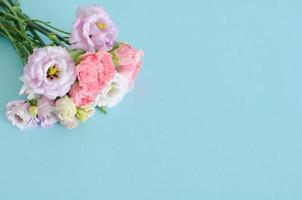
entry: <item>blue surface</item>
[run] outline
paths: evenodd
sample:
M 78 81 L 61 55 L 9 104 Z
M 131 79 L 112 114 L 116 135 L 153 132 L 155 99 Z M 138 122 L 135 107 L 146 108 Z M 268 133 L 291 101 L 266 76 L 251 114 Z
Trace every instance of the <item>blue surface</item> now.
M 302 199 L 302 155 L 302 95 L 301 91 L 302 79 L 302 2 L 297 0 L 228 0 L 147 1 L 131 0 L 126 1 L 98 0 L 41 1 L 31 0 L 21 0 L 24 10 L 33 17 L 51 21 L 55 24 L 66 29 L 70 29 L 73 21 L 76 7 L 81 4 L 96 3 L 102 4 L 111 14 L 120 29 L 120 40 L 125 40 L 145 50 L 144 63 L 135 88 L 119 106 L 109 111 L 108 117 L 99 113 L 86 123 L 71 132 L 59 126 L 51 129 L 33 129 L 22 132 L 14 128 L 4 119 L 5 105 L 7 101 L 17 99 L 21 83 L 18 78 L 22 73 L 22 67 L 13 49 L 7 41 L 0 39 L 0 94 L 0 200 L 90 200 L 95 199 L 118 200 L 189 200 L 197 199 L 218 200 L 269 200 Z

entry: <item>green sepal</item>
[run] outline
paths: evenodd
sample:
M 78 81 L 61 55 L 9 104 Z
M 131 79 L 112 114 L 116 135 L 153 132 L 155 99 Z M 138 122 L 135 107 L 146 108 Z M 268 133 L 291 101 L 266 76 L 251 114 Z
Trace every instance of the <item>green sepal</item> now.
M 28 103 L 32 106 L 37 106 L 37 99 L 32 99 L 27 101 L 29 102 Z
M 70 53 L 71 57 L 76 64 L 77 64 L 82 60 L 81 55 L 82 55 L 86 52 L 82 50 L 72 50 Z
M 113 63 L 116 69 L 119 65 L 120 61 L 120 60 L 115 51 L 113 51 L 112 53 L 111 51 L 112 59 Z
M 120 47 L 121 43 L 118 42 L 116 43 L 115 44 L 109 52 L 111 53 L 118 49 Z
M 102 106 L 100 107 L 98 107 L 101 113 L 105 114 L 106 116 L 107 113 L 106 108 Z

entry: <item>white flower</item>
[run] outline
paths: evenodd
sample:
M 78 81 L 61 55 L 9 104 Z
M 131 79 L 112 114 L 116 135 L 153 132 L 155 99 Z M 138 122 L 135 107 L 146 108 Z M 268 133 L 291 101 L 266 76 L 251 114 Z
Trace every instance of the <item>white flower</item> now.
M 78 121 L 76 117 L 77 110 L 76 106 L 72 100 L 67 96 L 64 96 L 56 101 L 55 106 L 55 108 L 58 119 L 62 125 L 66 127 L 71 129 L 77 127 L 78 125 Z
M 128 91 L 128 86 L 129 84 L 127 79 L 120 74 L 116 72 L 114 77 L 104 88 L 99 95 L 97 95 L 95 103 L 98 107 L 106 107 L 110 108 L 115 106 L 119 103 L 120 103 L 124 96 L 129 90 Z

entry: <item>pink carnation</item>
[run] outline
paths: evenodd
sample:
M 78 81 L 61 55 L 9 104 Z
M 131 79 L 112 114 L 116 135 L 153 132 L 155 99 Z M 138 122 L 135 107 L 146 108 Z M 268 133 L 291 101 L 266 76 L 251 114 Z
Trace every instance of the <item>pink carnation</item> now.
M 115 70 L 114 65 L 112 61 L 111 54 L 107 52 L 103 51 L 100 51 L 96 53 L 87 53 L 82 56 L 82 60 L 76 67 L 76 72 L 80 87 L 90 93 L 96 93 L 100 91 L 104 87 L 107 82 L 113 78 Z
M 79 83 L 76 82 L 72 87 L 69 93 L 69 95 L 73 101 L 76 105 L 76 106 L 80 107 L 88 105 L 94 103 L 95 95 L 93 93 L 89 93 L 89 92 L 85 90 L 80 87 Z
M 141 60 L 144 54 L 143 50 L 136 51 L 132 46 L 128 44 L 122 43 L 118 49 L 114 52 L 119 60 L 117 70 L 120 73 L 129 81 L 129 87 L 133 86 L 134 81 L 140 69 L 141 65 Z
M 77 106 L 83 106 L 89 104 L 94 101 L 95 97 L 105 86 L 109 81 L 113 78 L 115 71 L 114 65 L 112 61 L 111 54 L 104 51 L 100 51 L 96 53 L 87 53 L 82 56 L 82 60 L 76 67 L 76 71 L 78 82 L 73 85 L 71 90 L 69 94 Z

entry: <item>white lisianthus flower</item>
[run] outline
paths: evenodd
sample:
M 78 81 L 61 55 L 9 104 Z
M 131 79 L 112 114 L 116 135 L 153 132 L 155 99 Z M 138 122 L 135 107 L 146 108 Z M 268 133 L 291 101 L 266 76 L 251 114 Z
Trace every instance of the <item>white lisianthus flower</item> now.
M 62 125 L 68 128 L 72 129 L 77 127 L 79 122 L 78 121 L 76 117 L 77 110 L 76 106 L 72 100 L 71 100 L 67 95 L 57 100 L 55 104 L 55 108 L 58 120 L 59 120 Z
M 120 74 L 116 72 L 114 77 L 103 89 L 99 95 L 97 95 L 95 103 L 98 107 L 105 107 L 110 108 L 115 106 L 119 103 L 120 103 L 126 93 L 129 91 L 128 86 L 129 84 L 127 79 Z

